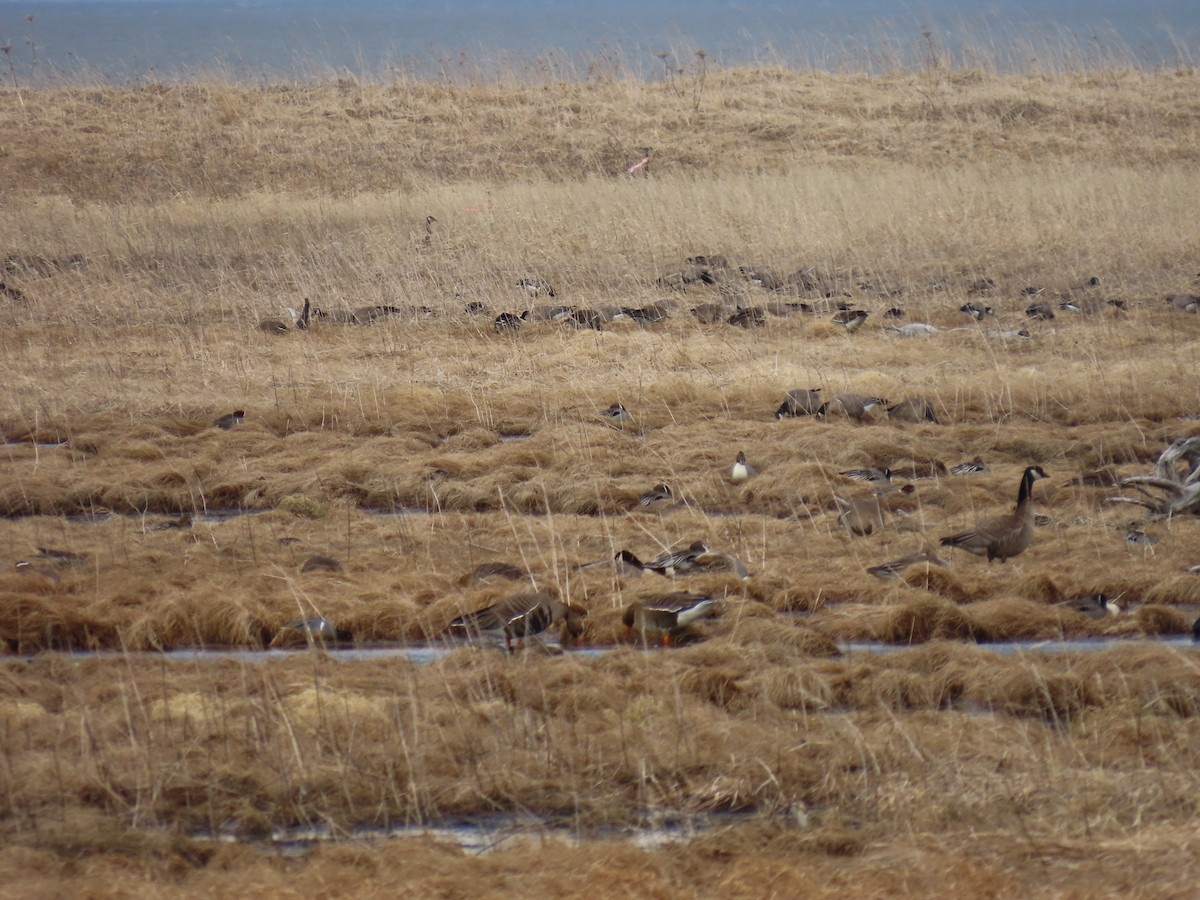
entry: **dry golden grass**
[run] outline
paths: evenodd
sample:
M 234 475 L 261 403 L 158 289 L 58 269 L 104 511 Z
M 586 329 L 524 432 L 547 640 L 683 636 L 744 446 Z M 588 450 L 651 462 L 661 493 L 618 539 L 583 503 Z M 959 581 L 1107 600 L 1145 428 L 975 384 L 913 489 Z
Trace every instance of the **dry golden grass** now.
M 1 668 L 3 883 L 24 896 L 103 884 L 134 894 L 153 879 L 173 894 L 362 892 L 406 886 L 424 895 L 560 895 L 591 888 L 653 896 L 1176 894 L 1194 884 L 1199 674 L 1194 653 L 1147 639 L 1186 634 L 1200 604 L 1200 523 L 1192 516 L 1148 524 L 1140 508 L 1105 501 L 1117 491 L 1066 484 L 1100 465 L 1140 475 L 1173 438 L 1200 435 L 1200 318 L 1167 308 L 1166 293 L 1195 292 L 1200 83 L 1192 71 L 1013 77 L 941 70 L 876 78 L 764 71 L 712 72 L 700 98 L 644 83 L 442 86 L 423 83 L 58 89 L 0 93 L 0 252 L 9 258 L 0 332 L 0 634 L 13 658 Z M 436 639 L 454 617 L 533 586 L 589 608 L 586 642 L 609 652 L 553 658 L 461 648 L 430 665 L 285 653 L 263 663 L 65 656 L 43 650 L 267 646 L 288 622 L 320 614 L 363 643 Z M 492 813 L 526 813 L 588 829 L 621 828 L 656 813 L 748 813 L 747 819 L 671 849 L 644 852 L 616 839 L 508 848 L 477 859 L 431 839 L 322 846 L 300 863 L 197 838 L 217 831 L 257 840 L 286 825 L 386 826 Z M 1030 550 L 1002 566 L 964 555 L 885 583 L 865 571 L 1012 506 L 1021 469 L 1036 462 L 1051 475 L 1034 493 L 1043 524 Z M 669 289 L 658 282 L 696 253 L 825 278 L 832 308 L 743 329 L 697 323 L 690 308 L 823 300 L 800 290 L 772 293 L 729 272 L 721 285 Z M 835 498 L 866 493 L 839 472 L 863 466 L 950 465 L 981 455 L 990 474 L 917 480 L 914 494 L 889 496 L 884 529 L 856 538 L 840 526 Z M 679 588 L 722 596 L 721 611 L 668 653 L 625 646 L 620 611 L 632 601 Z M 930 400 L 940 425 L 772 417 L 789 388 Z M 628 548 L 644 559 L 700 539 L 746 563 L 752 576 L 630 577 L 573 568 Z M 597 310 L 662 303 L 671 317 L 647 329 L 616 321 L 595 332 L 533 317 L 517 334 L 495 334 L 493 316 L 561 303 Z M 323 323 L 278 336 L 257 327 L 308 298 L 327 311 L 389 305 L 404 312 L 365 327 Z M 1051 302 L 1095 275 L 1102 312 L 1028 321 L 1026 286 Z M 1120 648 L 1052 656 L 991 654 L 990 641 L 1128 637 Z M 915 340 L 892 333 L 881 313 L 893 305 L 942 330 Z M 1095 621 L 1058 604 L 1101 591 L 1127 611 Z M 461 576 L 492 560 L 520 565 L 528 580 L 467 582 Z M 977 324 L 958 311 L 982 277 L 997 315 Z M 829 321 L 839 299 L 872 314 L 853 336 Z M 922 645 L 881 654 L 838 654 L 839 641 Z M 649 178 L 620 175 L 645 144 L 656 148 Z M 664 481 L 679 502 L 644 509 L 637 498 Z M 742 486 L 727 477 L 739 449 L 760 471 Z M 530 301 L 517 281 L 545 277 L 558 295 Z M 314 553 L 339 559 L 341 573 L 299 571 Z M 82 554 L 75 566 L 37 558 L 38 546 Z M 618 400 L 634 417 L 618 429 L 598 415 Z M 1144 525 L 1158 544 L 1128 545 L 1125 532 Z M 236 408 L 248 415 L 228 432 L 211 423 Z

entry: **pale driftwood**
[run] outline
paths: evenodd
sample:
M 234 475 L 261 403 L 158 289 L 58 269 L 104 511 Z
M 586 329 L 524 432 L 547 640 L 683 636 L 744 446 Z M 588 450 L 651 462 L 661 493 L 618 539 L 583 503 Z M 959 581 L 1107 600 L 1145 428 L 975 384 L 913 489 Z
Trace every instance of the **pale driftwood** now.
M 1108 502 L 1133 504 L 1149 509 L 1152 518 L 1168 518 L 1179 515 L 1200 515 L 1200 436 L 1176 441 L 1159 454 L 1153 474 L 1127 477 L 1121 480 L 1121 486 L 1131 488 L 1142 496 L 1137 497 L 1123 496 L 1108 498 Z

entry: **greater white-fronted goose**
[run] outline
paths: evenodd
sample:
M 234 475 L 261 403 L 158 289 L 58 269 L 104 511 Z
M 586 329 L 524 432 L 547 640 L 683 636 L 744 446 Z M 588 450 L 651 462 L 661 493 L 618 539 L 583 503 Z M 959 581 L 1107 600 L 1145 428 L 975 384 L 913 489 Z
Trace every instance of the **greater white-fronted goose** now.
M 835 494 L 833 498 L 839 510 L 839 522 L 852 534 L 858 536 L 867 536 L 885 527 L 885 508 L 882 501 L 886 495 L 896 492 L 911 494 L 915 489 L 912 484 L 902 486 L 890 485 L 874 490 L 867 497 L 843 498 Z
M 532 637 L 557 624 L 562 626 L 561 641 L 565 643 L 582 635 L 587 610 L 575 605 L 567 605 L 548 593 L 538 591 L 513 595 L 493 605 L 455 619 L 447 627 L 452 632 L 476 638 L 484 635 L 496 639 L 503 637 L 507 649 L 511 651 L 513 640 Z
M 862 421 L 866 419 L 869 412 L 877 407 L 882 406 L 886 407 L 887 401 L 883 399 L 850 392 L 836 394 L 831 400 L 821 405 L 817 412 L 817 417 L 828 417 L 832 415 L 843 415 L 854 421 Z
M 708 573 L 721 574 L 731 574 L 742 580 L 748 579 L 751 574 L 747 566 L 737 558 L 727 553 L 709 551 L 696 556 L 692 563 L 692 567 L 688 572 L 698 574 Z
M 932 404 L 924 398 L 908 398 L 887 409 L 889 420 L 914 424 L 939 424 Z
M 655 598 L 648 598 L 633 603 L 625 609 L 622 619 L 628 633 L 640 632 L 644 640 L 649 633 L 661 634 L 663 646 L 669 646 L 673 636 L 705 616 L 718 605 L 719 599 L 709 596 L 678 592 Z
M 777 420 L 786 417 L 810 416 L 817 414 L 821 407 L 820 388 L 814 389 L 794 389 L 788 391 L 783 402 L 773 415 Z
M 1031 466 L 1025 469 L 1020 482 L 1016 507 L 1011 513 L 980 522 L 972 529 L 941 538 L 940 545 L 962 549 L 975 555 L 986 556 L 989 562 L 998 558 L 1001 563 L 1024 552 L 1031 544 L 1035 526 L 1035 515 L 1031 495 L 1033 481 L 1047 477 L 1041 466 Z
M 756 468 L 747 462 L 744 451 L 739 451 L 730 471 L 730 480 L 737 484 L 743 483 L 758 475 Z

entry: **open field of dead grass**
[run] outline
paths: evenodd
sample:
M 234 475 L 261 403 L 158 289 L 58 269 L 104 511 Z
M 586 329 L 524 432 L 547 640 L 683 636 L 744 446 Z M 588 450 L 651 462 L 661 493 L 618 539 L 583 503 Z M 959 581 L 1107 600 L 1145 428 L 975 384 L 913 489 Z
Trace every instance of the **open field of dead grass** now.
M 358 84 L 61 89 L 3 94 L 0 344 L 0 635 L 13 659 L 0 670 L 6 884 L 27 894 L 103 878 L 125 893 L 152 879 L 182 893 L 413 887 L 424 893 L 562 894 L 589 884 L 648 895 L 1178 893 L 1195 881 L 1197 655 L 1148 638 L 1187 634 L 1200 604 L 1200 524 L 1193 515 L 1151 522 L 1141 507 L 1108 502 L 1120 489 L 1070 484 L 1084 473 L 1146 474 L 1172 440 L 1200 436 L 1200 318 L 1167 305 L 1166 294 L 1197 293 L 1197 76 L 1189 72 L 1014 78 L 938 71 L 876 79 L 766 71 L 713 73 L 700 94 L 631 82 L 562 86 Z M 452 618 L 535 586 L 589 609 L 584 643 L 612 652 L 555 658 L 463 648 L 428 666 L 302 654 L 263 664 L 70 657 L 54 650 L 267 646 L 290 620 L 322 615 L 360 643 L 437 639 Z M 653 853 L 608 838 L 575 846 L 513 847 L 476 859 L 432 841 L 322 846 L 300 862 L 195 839 L 206 831 L 259 840 L 278 827 L 324 824 L 340 831 L 515 811 L 606 833 L 657 812 L 750 814 L 750 820 Z M 865 572 L 1011 507 L 1022 469 L 1037 463 L 1050 475 L 1034 492 L 1041 520 L 1031 549 L 1002 566 L 964 555 L 886 583 Z M 676 588 L 721 596 L 720 615 L 695 626 L 690 646 L 650 654 L 622 644 L 625 605 Z M 945 467 L 979 456 L 990 472 L 923 478 L 886 499 L 883 527 L 858 537 L 841 526 L 836 500 L 869 492 L 839 473 L 860 467 Z M 792 388 L 929 400 L 938 423 L 772 416 Z M 637 577 L 575 567 L 628 548 L 644 559 L 701 539 L 752 572 Z M 999 656 L 978 643 L 1088 636 L 1132 638 L 1118 649 L 1053 657 Z M 387 305 L 394 313 L 365 326 L 321 321 L 277 336 L 257 327 L 307 299 L 328 312 Z M 604 312 L 654 304 L 669 317 L 646 328 L 620 319 L 586 329 L 538 317 L 558 304 Z M 690 310 L 762 307 L 763 328 L 700 323 Z M 688 256 L 726 256 L 710 283 L 675 284 Z M 1061 604 L 1102 592 L 1125 612 L 1094 620 Z M 471 582 L 464 575 L 495 560 L 519 565 L 528 580 Z M 830 321 L 840 302 L 870 314 L 853 335 Z M 884 655 L 838 652 L 859 640 L 915 646 Z M 646 144 L 655 148 L 648 178 L 620 176 Z M 496 333 L 494 316 L 533 311 L 518 333 Z M 728 478 L 738 450 L 760 471 L 743 485 Z M 644 508 L 638 498 L 665 481 L 676 501 Z M 343 571 L 300 572 L 315 553 L 339 560 Z M 556 293 L 530 298 L 519 280 L 545 279 Z M 891 327 L 914 321 L 940 330 L 910 339 Z M 633 418 L 619 426 L 599 414 L 617 401 Z M 38 558 L 37 547 L 70 550 L 76 562 Z M 979 322 L 959 311 L 969 300 L 994 309 Z M 226 431 L 212 422 L 238 408 L 246 420 Z M 1049 303 L 1053 321 L 1027 318 L 1031 302 Z M 777 272 L 779 290 L 736 267 Z

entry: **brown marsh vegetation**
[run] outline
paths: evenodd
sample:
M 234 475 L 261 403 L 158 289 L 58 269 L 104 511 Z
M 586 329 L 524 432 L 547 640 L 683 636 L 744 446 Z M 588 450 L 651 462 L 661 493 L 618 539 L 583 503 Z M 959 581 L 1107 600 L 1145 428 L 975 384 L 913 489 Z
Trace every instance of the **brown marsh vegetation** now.
M 576 84 L 329 83 L 323 85 L 68 87 L 0 94 L 3 276 L 0 634 L 13 658 L 1 668 L 3 883 L 21 895 L 106 884 L 117 892 L 314 894 L 408 887 L 422 894 L 568 894 L 585 888 L 644 895 L 1183 894 L 1196 881 L 1200 671 L 1193 650 L 1149 639 L 1187 634 L 1200 602 L 1200 523 L 1193 515 L 1152 522 L 1139 506 L 1106 502 L 1123 489 L 1070 483 L 1088 473 L 1147 474 L 1172 440 L 1200 436 L 1200 319 L 1164 299 L 1196 292 L 1200 77 L 1190 71 L 1008 76 L 934 69 L 875 78 L 766 70 L 710 72 L 701 90 L 624 79 Z M 435 639 L 453 618 L 534 588 L 588 609 L 584 643 L 609 652 L 552 656 L 461 648 L 428 665 L 312 652 L 255 663 L 57 652 L 267 646 L 287 622 L 322 615 L 360 644 Z M 539 817 L 600 835 L 581 844 L 517 843 L 477 857 L 430 838 L 329 843 L 300 860 L 197 838 L 207 832 L 262 841 L 276 828 L 323 825 L 336 833 L 499 813 Z M 1009 509 L 1027 465 L 1048 472 L 1033 490 L 1040 521 L 1031 548 L 1002 565 L 943 549 L 948 567 L 918 565 L 885 582 L 865 571 Z M 721 612 L 668 652 L 625 646 L 625 606 L 674 589 L 721 596 Z M 929 402 L 938 423 L 772 415 L 794 388 Z M 675 578 L 574 568 L 629 548 L 644 560 L 699 540 L 749 567 Z M 867 466 L 935 473 L 880 498 L 880 526 L 856 536 L 840 524 L 837 497 L 866 498 L 872 489 L 838 473 Z M 683 845 L 641 851 L 610 831 L 698 812 L 744 814 Z M 379 320 L 270 333 L 258 327 L 308 299 L 326 312 L 389 307 Z M 1103 652 L 1000 655 L 987 642 L 1091 636 L 1130 639 Z M 539 314 L 560 305 L 595 311 L 659 306 L 665 321 L 581 327 Z M 701 323 L 689 310 L 763 308 L 761 328 Z M 1125 611 L 1093 619 L 1062 603 L 1101 592 Z M 726 257 L 707 282 L 672 279 L 697 255 Z M 463 577 L 491 561 L 520 567 L 524 580 Z M 869 314 L 852 335 L 831 320 L 839 302 Z M 958 477 L 939 470 L 978 456 L 990 471 Z M 837 649 L 862 640 L 901 646 L 886 655 Z M 739 450 L 758 472 L 742 484 L 729 480 Z M 494 330 L 496 315 L 528 311 L 520 330 Z M 643 507 L 638 498 L 663 482 L 674 500 Z M 652 145 L 648 177 L 622 174 Z M 910 338 L 890 326 L 918 322 L 938 330 Z M 1053 320 L 1026 317 L 1031 302 L 1048 303 Z M 971 300 L 993 309 L 977 320 L 959 309 Z M 227 430 L 213 424 L 236 409 L 247 415 Z M 631 421 L 600 416 L 619 401 Z M 554 285 L 533 298 L 521 280 Z

